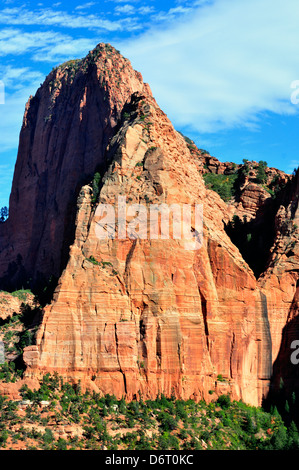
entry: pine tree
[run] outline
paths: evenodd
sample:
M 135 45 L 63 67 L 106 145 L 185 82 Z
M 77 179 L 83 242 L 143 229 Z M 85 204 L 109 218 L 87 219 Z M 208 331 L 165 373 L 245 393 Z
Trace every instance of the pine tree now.
M 288 428 L 287 435 L 288 435 L 287 446 L 287 450 L 298 450 L 299 448 L 299 435 L 297 427 L 294 421 L 293 420 Z
M 99 187 L 101 180 L 101 176 L 99 172 L 95 173 L 94 178 L 92 184 L 92 188 L 93 194 L 92 199 L 92 203 L 95 204 L 98 198 L 100 190 Z
M 263 161 L 259 161 L 257 173 L 256 180 L 258 184 L 265 184 L 267 180 L 267 176 L 265 170 L 267 167 L 267 162 Z
M 8 217 L 9 213 L 7 206 L 5 206 L 0 209 L 0 223 L 2 223 L 6 221 Z

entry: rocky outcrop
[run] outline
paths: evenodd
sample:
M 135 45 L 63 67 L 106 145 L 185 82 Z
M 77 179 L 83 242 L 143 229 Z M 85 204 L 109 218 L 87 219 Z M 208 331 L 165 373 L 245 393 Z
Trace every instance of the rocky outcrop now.
M 238 216 L 242 221 L 245 217 L 248 221 L 261 216 L 267 211 L 271 201 L 271 197 L 281 188 L 285 186 L 290 180 L 293 177 L 275 168 L 265 166 L 264 170 L 265 174 L 265 180 L 263 184 L 259 183 L 257 178 L 259 163 L 245 160 L 243 164 L 237 164 L 230 162 L 223 162 L 212 156 L 205 150 L 198 149 L 194 142 L 185 137 L 189 150 L 200 173 L 204 175 L 211 173 L 217 175 L 225 175 L 236 178 L 234 184 L 234 195 L 229 202 L 228 212 L 230 221 L 233 216 Z
M 238 197 L 238 201 L 235 201 L 235 208 L 234 215 L 238 215 L 243 220 L 245 216 L 248 221 L 249 220 L 255 217 L 260 209 L 264 208 L 266 200 L 270 200 L 271 196 L 262 186 L 254 183 L 247 183 L 244 187 L 240 193 L 240 196 Z
M 0 292 L 0 320 L 6 320 L 10 318 L 15 314 L 20 314 L 22 309 L 22 305 L 26 304 L 32 307 L 34 306 L 34 302 L 35 300 L 33 295 L 29 293 L 24 293 L 12 295 L 7 292 Z
M 40 384 L 38 379 L 36 378 L 31 379 L 29 378 L 25 378 L 14 382 L 4 383 L 0 383 L 0 394 L 5 396 L 10 400 L 15 400 L 13 401 L 21 400 L 22 398 L 21 390 L 23 386 L 26 386 L 32 390 L 37 390 L 40 388 Z
M 298 188 L 292 188 L 277 215 L 277 233 L 273 235 L 275 246 L 281 246 L 281 259 L 258 280 L 226 233 L 225 224 L 229 219 L 227 204 L 213 191 L 206 188 L 196 159 L 186 141 L 174 128 L 136 72 L 115 51 L 108 57 L 107 46 L 100 46 L 78 65 L 79 71 L 65 73 L 65 65 L 53 72 L 26 110 L 12 198 L 16 210 L 19 206 L 18 191 L 29 192 L 24 210 L 28 223 L 28 240 L 14 217 L 4 224 L 6 232 L 17 233 L 14 249 L 5 246 L 1 252 L 2 272 L 15 251 L 23 250 L 14 267 L 16 274 L 25 271 L 59 274 L 65 254 L 69 254 L 51 304 L 46 306 L 35 344 L 25 348 L 26 378 L 35 378 L 54 371 L 95 391 L 133 398 L 141 393 L 145 397 L 154 397 L 161 392 L 179 397 L 209 400 L 218 394 L 231 393 L 233 397 L 258 406 L 269 389 L 273 365 L 279 353 L 281 334 L 296 300 L 298 273 L 297 245 L 288 257 L 285 250 L 287 241 L 283 226 L 291 217 L 296 241 L 298 232 L 295 223 L 297 215 L 296 200 Z M 150 238 L 151 226 L 147 223 L 141 233 L 142 223 L 154 204 L 176 205 L 181 214 L 182 205 L 203 205 L 203 237 L 193 218 L 191 234 L 200 244 L 193 249 L 171 231 L 169 237 Z M 113 217 L 105 228 L 111 235 L 110 239 L 99 237 L 100 204 L 115 210 L 116 236 L 112 236 Z M 105 172 L 99 188 L 99 198 L 95 201 L 95 188 L 83 182 L 81 175 L 90 175 L 98 168 Z M 124 198 L 130 208 L 125 217 L 127 236 L 118 236 L 122 228 L 120 198 Z M 76 188 L 80 191 L 76 206 L 72 209 L 77 218 L 73 226 L 68 212 Z M 38 153 L 44 141 L 53 152 Z M 51 127 L 50 135 L 34 122 Z M 50 95 L 55 102 L 50 114 L 48 108 Z M 69 252 L 62 247 L 73 238 Z M 243 200 L 249 209 L 253 196 Z M 54 77 L 63 77 L 61 85 L 54 81 Z M 26 186 L 25 170 L 32 187 Z M 41 161 L 44 171 L 34 169 Z M 54 122 L 61 126 L 54 133 Z M 70 228 L 74 237 L 66 236 Z
M 246 217 L 247 220 L 251 220 L 257 218 L 263 218 L 266 213 L 272 210 L 271 208 L 274 204 L 272 202 L 272 197 L 288 184 L 292 177 L 291 175 L 288 175 L 281 171 L 271 168 L 266 168 L 265 171 L 266 177 L 265 184 L 258 184 L 256 180 L 256 171 L 257 163 L 254 169 L 250 170 L 248 175 L 242 179 L 241 179 L 239 187 L 237 188 L 236 195 L 232 203 L 235 209 L 234 214 L 241 218 Z

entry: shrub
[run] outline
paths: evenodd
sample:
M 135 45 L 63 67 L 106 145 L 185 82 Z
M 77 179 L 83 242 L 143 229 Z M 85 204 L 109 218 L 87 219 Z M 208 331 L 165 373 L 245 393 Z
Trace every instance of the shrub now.
M 55 440 L 52 430 L 48 428 L 47 427 L 43 436 L 43 439 L 46 444 L 50 444 L 51 443 Z
M 242 176 L 247 176 L 249 173 L 250 169 L 248 159 L 243 159 L 243 164 L 240 169 L 240 172 Z
M 164 431 L 169 431 L 173 430 L 177 428 L 177 423 L 174 417 L 167 413 L 163 412 L 161 412 L 158 416 L 157 418 L 158 420 L 161 424 L 161 429 Z
M 218 397 L 217 402 L 218 405 L 222 407 L 220 408 L 226 409 L 230 407 L 231 405 L 231 400 L 229 395 L 222 395 Z
M 100 190 L 101 177 L 100 173 L 96 172 L 93 179 L 92 184 L 92 189 L 93 193 L 92 200 L 92 204 L 94 204 L 97 202 Z
M 265 184 L 267 180 L 267 176 L 265 170 L 266 167 L 267 169 L 267 162 L 263 161 L 259 161 L 258 168 L 257 172 L 256 181 L 258 184 Z
M 208 173 L 203 175 L 204 180 L 207 187 L 218 193 L 221 198 L 226 202 L 233 198 L 235 194 L 235 190 L 234 188 L 237 177 L 237 174 L 228 175 Z

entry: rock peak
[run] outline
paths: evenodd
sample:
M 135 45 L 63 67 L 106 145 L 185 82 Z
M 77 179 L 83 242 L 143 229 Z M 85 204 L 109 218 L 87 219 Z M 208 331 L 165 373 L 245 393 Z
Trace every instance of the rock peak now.
M 149 86 L 143 83 L 142 75 L 134 70 L 129 61 L 110 45 L 101 43 L 82 59 L 68 61 L 52 70 L 34 96 L 30 97 L 26 105 L 20 137 L 19 148 L 10 201 L 10 216 L 5 227 L 0 227 L 1 252 L 0 257 L 0 285 L 7 290 L 21 287 L 31 279 L 33 284 L 47 283 L 51 276 L 59 277 L 67 261 L 69 245 L 73 242 L 76 202 L 80 188 L 93 177 L 96 170 L 102 173 L 107 169 L 106 148 L 120 121 L 123 107 L 135 91 L 152 96 Z

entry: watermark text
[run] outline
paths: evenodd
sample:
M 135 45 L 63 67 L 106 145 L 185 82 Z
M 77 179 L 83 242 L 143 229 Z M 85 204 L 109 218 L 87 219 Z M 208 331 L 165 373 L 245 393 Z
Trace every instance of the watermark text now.
M 109 204 L 99 204 L 96 210 L 95 216 L 96 220 L 96 235 L 98 239 L 104 240 L 117 238 L 119 240 L 132 239 L 170 240 L 168 239 L 182 240 L 184 244 L 184 249 L 192 251 L 197 250 L 201 248 L 203 239 L 203 208 L 202 204 L 180 204 L 176 203 L 168 205 L 164 203 L 147 205 L 143 204 L 135 204 L 127 205 L 125 196 L 119 196 L 116 206 Z

